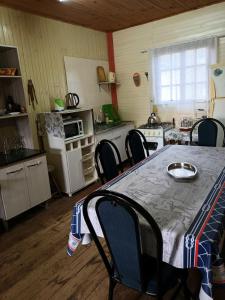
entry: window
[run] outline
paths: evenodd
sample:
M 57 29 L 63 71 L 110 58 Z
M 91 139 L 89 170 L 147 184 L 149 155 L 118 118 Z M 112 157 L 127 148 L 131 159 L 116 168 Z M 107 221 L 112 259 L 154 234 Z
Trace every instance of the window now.
M 216 38 L 209 38 L 203 40 L 161 48 L 155 49 L 152 52 L 153 85 L 154 100 L 155 104 L 162 105 L 167 105 L 181 107 L 185 110 L 186 109 L 193 110 L 196 106 L 202 107 L 209 103 L 209 80 L 208 76 L 209 72 L 209 65 L 216 63 Z

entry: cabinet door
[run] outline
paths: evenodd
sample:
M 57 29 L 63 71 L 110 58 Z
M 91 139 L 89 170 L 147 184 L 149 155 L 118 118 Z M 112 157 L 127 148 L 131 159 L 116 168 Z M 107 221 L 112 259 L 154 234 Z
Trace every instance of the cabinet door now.
M 121 156 L 121 160 L 124 161 L 127 159 L 127 156 L 125 148 L 125 140 L 129 130 L 133 129 L 135 127 L 132 125 L 128 125 L 124 126 L 114 130 L 114 135 L 112 140 L 116 145 L 119 151 Z
M 26 178 L 25 170 L 23 164 L 17 164 L 7 168 L 2 169 L 0 172 L 0 176 L 1 196 L 3 204 L 4 214 L 6 215 L 2 217 L 6 220 L 10 219 L 15 216 L 25 211 L 30 208 L 29 198 L 28 194 Z
M 113 142 L 117 147 L 119 151 L 121 156 L 121 160 L 123 161 L 127 159 L 127 157 L 125 149 L 125 141 L 128 131 L 134 128 L 134 126 L 133 124 L 129 124 L 127 125 L 121 126 L 117 128 L 114 128 L 105 133 L 96 135 L 96 145 L 100 140 L 105 139 L 107 139 Z
M 123 143 L 123 130 L 120 130 L 116 129 L 115 131 L 114 129 L 114 134 L 112 140 L 112 141 L 117 147 L 119 151 L 121 158 L 122 161 L 125 160 L 124 153 L 124 147 L 125 147 Z
M 76 191 L 84 187 L 85 185 L 84 177 L 83 173 L 82 162 L 82 157 L 81 150 L 82 149 L 78 148 L 71 151 L 67 151 L 67 162 L 69 175 L 70 187 L 70 192 L 71 194 Z
M 105 139 L 113 141 L 114 134 L 114 130 L 113 129 L 105 133 L 101 133 L 97 135 L 96 136 L 96 140 L 95 138 L 96 142 L 96 146 L 101 140 Z
M 27 180 L 28 190 L 30 202 L 30 206 L 32 207 L 41 203 L 47 200 L 51 197 L 50 187 L 48 173 L 47 165 L 45 156 L 43 156 L 38 158 L 27 161 L 24 163 L 25 167 Z

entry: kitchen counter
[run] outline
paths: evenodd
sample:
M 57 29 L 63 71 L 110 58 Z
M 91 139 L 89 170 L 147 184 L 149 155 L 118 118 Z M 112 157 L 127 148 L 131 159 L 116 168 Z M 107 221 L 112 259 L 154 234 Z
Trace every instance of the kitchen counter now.
M 173 128 L 165 132 L 165 139 L 167 143 L 173 142 L 174 143 L 185 144 L 189 144 L 190 142 L 190 131 L 181 131 L 177 128 Z M 198 136 L 197 131 L 194 131 L 192 136 L 193 142 L 197 142 L 198 140 Z
M 32 149 L 23 149 L 19 151 L 13 151 L 6 155 L 7 154 L 0 153 L 0 167 L 4 167 L 9 165 L 15 163 L 40 155 L 44 153 L 43 151 Z
M 123 121 L 118 123 L 104 124 L 106 123 L 102 124 L 95 124 L 94 128 L 95 132 L 96 135 L 112 130 L 117 128 L 131 124 L 133 124 L 133 122 L 131 121 Z

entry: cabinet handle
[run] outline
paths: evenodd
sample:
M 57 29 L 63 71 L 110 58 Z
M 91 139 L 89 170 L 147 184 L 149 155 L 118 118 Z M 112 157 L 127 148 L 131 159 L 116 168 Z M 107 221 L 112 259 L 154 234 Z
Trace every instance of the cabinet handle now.
M 20 169 L 13 171 L 5 173 L 7 174 L 7 175 L 21 172 L 23 169 L 24 168 L 20 168 Z
M 26 166 L 29 167 L 33 167 L 38 166 L 42 163 L 39 161 L 37 163 L 30 165 Z

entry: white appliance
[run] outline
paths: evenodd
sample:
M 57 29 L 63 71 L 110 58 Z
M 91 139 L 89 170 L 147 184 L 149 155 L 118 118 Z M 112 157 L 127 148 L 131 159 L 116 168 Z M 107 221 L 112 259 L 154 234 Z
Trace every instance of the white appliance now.
M 63 120 L 64 131 L 65 135 L 65 141 L 66 141 L 83 136 L 84 135 L 83 122 L 81 119 L 70 119 L 66 120 Z
M 148 149 L 150 154 L 154 153 L 157 150 L 161 148 L 165 145 L 165 132 L 173 128 L 173 127 L 172 123 L 171 123 L 164 122 L 159 125 L 150 126 L 147 124 L 145 124 L 139 127 L 138 130 L 142 132 L 146 138 L 147 142 Z

